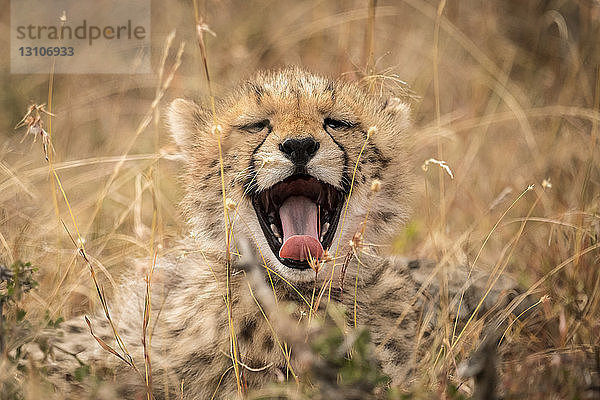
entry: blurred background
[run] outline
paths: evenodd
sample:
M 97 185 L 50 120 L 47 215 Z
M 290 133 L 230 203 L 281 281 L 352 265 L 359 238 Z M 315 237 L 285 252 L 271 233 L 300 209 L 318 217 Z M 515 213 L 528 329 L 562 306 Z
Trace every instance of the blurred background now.
M 547 295 L 529 325 L 515 322 L 507 334 L 508 349 L 502 360 L 504 390 L 509 398 L 600 398 L 600 179 L 598 133 L 600 118 L 600 2 L 596 0 L 467 0 L 459 1 L 409 0 L 287 1 L 198 0 L 200 16 L 214 34 L 205 33 L 208 64 L 216 97 L 259 69 L 298 65 L 321 74 L 359 82 L 377 93 L 397 95 L 412 104 L 415 127 L 414 171 L 417 184 L 413 217 L 393 243 L 383 243 L 387 252 L 432 259 L 448 268 L 459 263 L 514 278 L 538 300 Z M 193 1 L 152 1 L 152 75 L 54 75 L 51 130 L 53 149 L 51 160 L 69 200 L 78 230 L 108 292 L 134 257 L 148 257 L 156 247 L 163 251 L 187 230 L 176 208 L 183 193 L 177 177 L 179 165 L 163 119 L 164 107 L 175 97 L 189 97 L 208 104 L 209 93 L 196 36 Z M 93 307 L 97 301 L 87 268 L 77 257 L 61 219 L 75 238 L 76 231 L 67 206 L 44 157 L 41 141 L 25 134 L 26 128 L 14 129 L 31 104 L 48 104 L 50 75 L 11 74 L 8 50 L 10 15 L 7 0 L 0 10 L 0 84 L 0 263 L 9 266 L 19 259 L 38 268 L 38 287 L 22 303 L 32 321 L 74 316 Z M 454 354 L 444 354 L 443 369 L 435 357 L 446 334 L 440 325 L 440 336 L 423 362 L 424 374 L 437 379 L 442 370 L 456 379 L 452 365 L 475 349 L 481 329 L 468 330 Z M 446 162 L 454 177 L 431 163 L 425 172 L 421 166 L 430 158 Z M 176 72 L 177 51 L 182 42 L 185 46 Z M 167 49 L 167 37 L 173 30 L 175 35 Z

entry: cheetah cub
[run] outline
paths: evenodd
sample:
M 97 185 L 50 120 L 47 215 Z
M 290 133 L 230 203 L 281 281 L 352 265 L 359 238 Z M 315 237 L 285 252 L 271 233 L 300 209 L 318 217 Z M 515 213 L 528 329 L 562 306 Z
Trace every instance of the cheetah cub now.
M 277 379 L 302 379 L 302 345 L 306 345 L 310 323 L 324 318 L 325 308 L 344 309 L 349 328 L 355 323 L 370 330 L 374 356 L 393 384 L 404 381 L 412 364 L 418 317 L 414 300 L 419 286 L 404 263 L 380 256 L 377 244 L 388 244 L 406 220 L 411 187 L 409 168 L 409 106 L 397 99 L 373 96 L 355 85 L 314 75 L 296 68 L 260 73 L 240 86 L 216 105 L 216 121 L 213 113 L 188 100 L 178 99 L 169 106 L 167 122 L 185 163 L 183 178 L 186 191 L 181 205 L 191 233 L 176 250 L 158 261 L 152 284 L 151 348 L 153 396 L 190 399 L 235 398 L 239 384 L 244 391 L 260 388 Z M 119 334 L 143 376 L 144 356 L 141 337 L 146 284 L 141 277 L 129 276 L 110 303 Z M 117 372 L 116 383 L 123 383 L 125 393 L 145 393 L 143 378 L 98 345 L 81 317 L 64 324 L 65 335 L 57 340 L 58 345 L 94 366 L 104 365 Z M 90 321 L 96 335 L 109 343 L 113 334 L 102 314 Z M 56 361 L 64 371 L 70 354 L 55 354 Z M 230 252 L 226 251 L 225 230 L 230 229 Z M 223 209 L 227 209 L 227 228 Z

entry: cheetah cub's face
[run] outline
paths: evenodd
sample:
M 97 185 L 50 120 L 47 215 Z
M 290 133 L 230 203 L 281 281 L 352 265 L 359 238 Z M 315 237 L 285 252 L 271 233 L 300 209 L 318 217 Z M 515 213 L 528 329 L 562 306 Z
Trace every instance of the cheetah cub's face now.
M 217 105 L 215 121 L 212 113 L 191 102 L 180 99 L 173 101 L 169 111 L 169 123 L 175 140 L 182 150 L 186 165 L 185 182 L 187 190 L 183 203 L 183 209 L 200 245 L 215 251 L 224 251 L 224 224 L 218 139 L 220 134 L 223 178 L 227 197 L 237 205 L 229 214 L 235 237 L 245 236 L 253 242 L 269 267 L 291 281 L 303 281 L 315 279 L 314 261 L 324 259 L 324 253 L 341 258 L 347 253 L 350 241 L 369 211 L 364 242 L 382 244 L 397 230 L 406 216 L 409 191 L 408 157 L 406 132 L 409 126 L 408 107 L 397 99 L 387 99 L 369 95 L 356 86 L 319 77 L 298 69 L 287 69 L 280 71 L 260 74 L 245 83 Z M 330 261 L 322 265 L 318 275 L 325 276 L 334 264 Z M 381 191 L 370 190 L 373 180 L 381 181 Z

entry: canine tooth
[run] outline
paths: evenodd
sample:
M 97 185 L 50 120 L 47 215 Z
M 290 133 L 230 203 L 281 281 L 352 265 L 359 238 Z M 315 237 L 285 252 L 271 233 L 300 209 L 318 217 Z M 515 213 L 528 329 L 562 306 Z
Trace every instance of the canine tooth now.
M 281 244 L 282 243 L 282 239 L 279 237 L 277 238 L 279 243 Z
M 331 225 L 327 222 L 323 224 L 321 231 L 322 235 L 324 235 L 328 230 L 330 226 Z
M 280 238 L 280 235 L 277 228 L 275 224 L 270 224 L 270 228 L 275 236 L 278 238 Z
M 320 242 L 323 242 L 324 238 L 324 235 L 321 235 L 320 238 Z

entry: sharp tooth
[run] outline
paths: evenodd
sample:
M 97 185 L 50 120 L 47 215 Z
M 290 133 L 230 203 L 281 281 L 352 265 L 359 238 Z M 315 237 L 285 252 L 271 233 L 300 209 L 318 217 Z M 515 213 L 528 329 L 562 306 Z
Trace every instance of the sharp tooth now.
M 279 243 L 281 244 L 282 243 L 282 239 L 279 237 L 277 238 Z
M 275 224 L 270 224 L 270 228 L 275 236 L 278 238 L 280 238 L 280 235 L 277 228 Z
M 320 238 L 320 242 L 323 242 L 324 238 L 324 235 L 321 235 Z
M 321 233 L 323 236 L 326 232 L 327 234 L 328 228 L 329 230 L 330 225 L 327 221 L 326 223 L 324 223 L 322 227 Z

